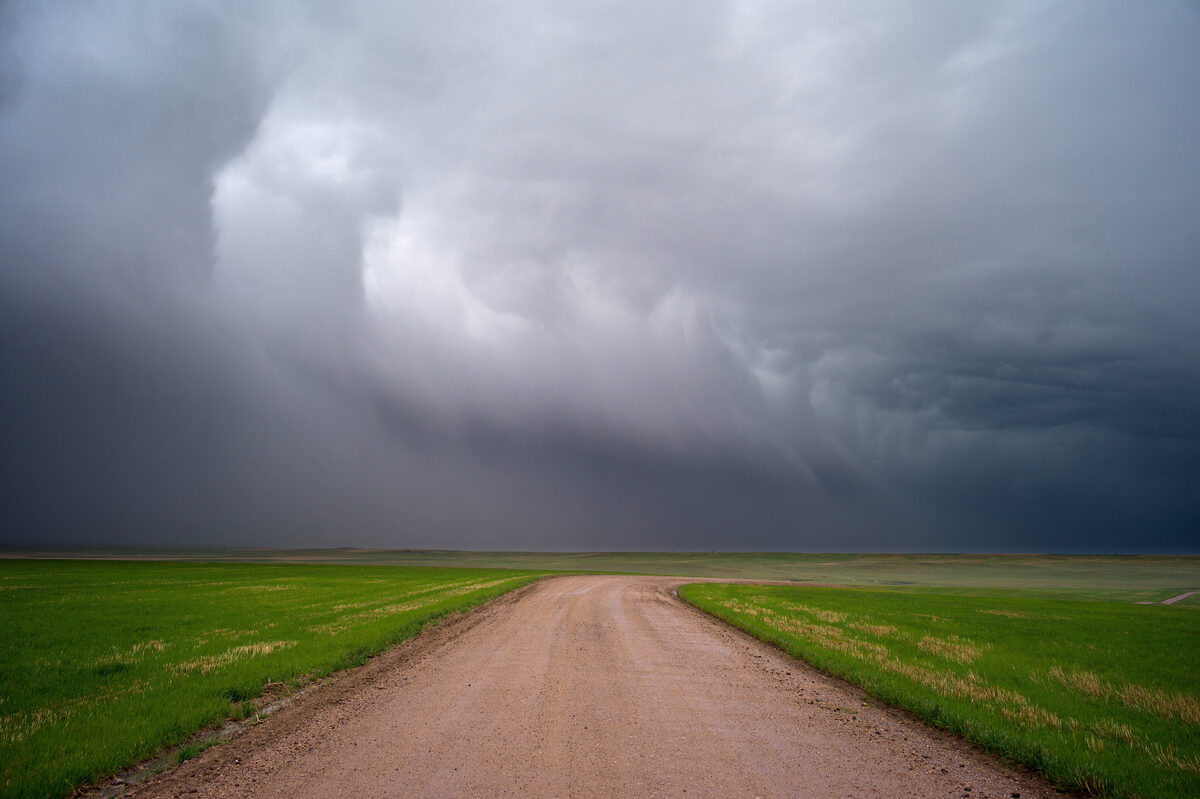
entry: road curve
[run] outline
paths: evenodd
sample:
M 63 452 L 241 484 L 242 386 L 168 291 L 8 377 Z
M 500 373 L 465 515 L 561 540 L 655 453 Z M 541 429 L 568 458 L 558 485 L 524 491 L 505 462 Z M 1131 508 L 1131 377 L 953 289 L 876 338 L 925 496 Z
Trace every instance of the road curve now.
M 1035 777 L 1007 768 L 954 739 L 898 713 L 687 606 L 673 595 L 678 579 L 613 576 L 571 576 L 546 580 L 382 657 L 339 687 L 316 691 L 235 739 L 125 793 L 142 797 L 578 797 L 659 796 L 768 797 L 1046 797 L 1058 795 Z

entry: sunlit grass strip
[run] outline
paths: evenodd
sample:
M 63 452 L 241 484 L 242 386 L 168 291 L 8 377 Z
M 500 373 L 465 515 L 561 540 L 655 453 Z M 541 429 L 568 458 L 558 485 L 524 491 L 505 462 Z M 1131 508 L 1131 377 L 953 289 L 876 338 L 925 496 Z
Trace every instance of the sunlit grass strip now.
M 827 671 L 859 683 L 870 693 L 990 749 L 1039 770 L 1061 785 L 1100 795 L 1119 797 L 1200 797 L 1200 617 L 1193 609 L 998 596 L 972 597 L 905 592 L 700 584 L 681 587 L 681 597 Z
M 184 741 L 199 729 L 248 710 L 245 701 L 259 695 L 267 683 L 304 681 L 353 664 L 414 635 L 432 618 L 479 603 L 536 579 L 537 573 L 494 570 L 347 566 L 91 562 L 0 561 L 0 797 L 61 797 L 81 785 Z

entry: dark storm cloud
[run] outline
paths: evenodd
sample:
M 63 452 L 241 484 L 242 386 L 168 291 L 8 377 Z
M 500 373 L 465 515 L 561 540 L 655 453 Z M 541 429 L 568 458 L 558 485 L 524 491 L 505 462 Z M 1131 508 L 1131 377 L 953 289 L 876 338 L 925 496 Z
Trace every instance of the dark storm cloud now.
M 576 548 L 1193 549 L 1200 473 L 1200 233 L 1200 109 L 1192 98 L 1200 20 L 1192 6 L 832 3 L 584 4 L 550 10 L 523 3 L 402 7 L 368 1 L 336 4 L 10 3 L 0 13 L 0 325 L 4 540 Z

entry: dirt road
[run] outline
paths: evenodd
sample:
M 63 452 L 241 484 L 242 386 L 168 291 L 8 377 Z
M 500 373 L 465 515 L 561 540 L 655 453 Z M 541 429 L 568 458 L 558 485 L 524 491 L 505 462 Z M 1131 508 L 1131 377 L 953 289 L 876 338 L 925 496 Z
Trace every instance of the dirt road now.
M 1037 779 L 1006 768 L 945 735 L 930 730 L 683 604 L 671 591 L 680 579 L 581 576 L 548 579 L 378 658 L 362 670 L 311 693 L 235 739 L 127 793 L 143 797 L 628 797 L 651 796 L 781 797 L 1045 797 L 1057 795 Z

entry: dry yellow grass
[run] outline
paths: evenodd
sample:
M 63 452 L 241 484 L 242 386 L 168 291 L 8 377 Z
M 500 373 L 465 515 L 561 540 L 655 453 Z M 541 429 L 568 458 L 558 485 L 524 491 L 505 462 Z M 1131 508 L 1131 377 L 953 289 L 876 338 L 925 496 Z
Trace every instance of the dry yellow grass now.
M 1108 691 L 1108 687 L 1094 674 L 1081 670 L 1073 670 L 1065 673 L 1060 667 L 1056 666 L 1049 669 L 1048 675 L 1065 686 L 1091 697 L 1099 697 L 1105 695 Z
M 1033 727 L 1045 727 L 1062 728 L 1063 723 L 1059 716 L 1043 708 L 1027 705 L 1014 708 L 1006 707 L 1000 708 L 1000 714 L 1007 719 L 1027 729 Z
M 830 624 L 816 624 L 777 614 L 765 608 L 735 599 L 730 599 L 721 604 L 728 609 L 756 617 L 773 629 L 809 639 L 824 647 L 875 663 L 887 671 L 907 678 L 942 694 L 965 698 L 978 703 L 1013 706 L 1014 718 L 1023 722 L 1045 726 L 1061 726 L 1062 722 L 1053 714 L 1031 705 L 1025 697 L 1013 691 L 984 683 L 971 671 L 964 677 L 893 658 L 884 645 L 847 636 L 843 630 Z M 944 638 L 925 636 L 918 645 L 921 649 L 960 663 L 971 662 L 985 647 L 955 635 Z M 849 614 L 824 611 L 788 602 L 788 608 L 831 621 L 845 621 Z M 881 635 L 896 633 L 895 628 L 863 622 L 850 622 L 847 627 Z
M 203 636 L 230 638 L 232 639 L 257 635 L 259 634 L 259 630 L 249 629 L 216 628 L 205 632 Z
M 342 615 L 336 620 L 308 627 L 309 632 L 325 635 L 337 635 L 368 621 L 427 607 L 432 601 L 441 602 L 448 599 L 495 587 L 509 582 L 508 578 L 485 581 L 475 580 L 464 580 L 432 587 L 425 587 L 393 596 L 389 599 L 407 599 L 402 602 L 390 602 L 384 606 L 370 600 L 351 603 L 341 603 L 331 608 L 336 611 L 359 610 L 355 613 Z M 431 600 L 431 594 L 437 595 Z
M 1032 614 L 1018 611 L 989 609 L 984 609 L 977 611 L 980 613 L 1018 619 L 1032 619 L 1036 617 Z
M 115 650 L 97 659 L 96 663 L 100 666 L 121 664 L 130 665 L 141 660 L 147 652 L 162 652 L 171 644 L 158 640 L 151 640 L 137 643 L 127 650 Z
M 829 625 L 811 624 L 786 617 L 768 614 L 762 617 L 764 623 L 780 631 L 809 638 L 828 648 L 847 653 L 859 658 L 887 658 L 889 653 L 886 647 L 879 643 L 863 641 L 845 636 L 844 632 L 838 628 Z
M 833 611 L 792 603 L 784 603 L 783 608 L 787 610 L 795 610 L 815 617 L 827 623 L 839 623 L 844 621 L 848 617 L 844 613 Z
M 1105 718 L 1092 723 L 1090 729 L 1093 734 L 1109 739 L 1118 740 L 1130 745 L 1140 744 L 1139 740 L 1128 725 Z
M 1200 755 L 1194 754 L 1181 755 L 1173 745 L 1163 746 L 1154 742 L 1143 743 L 1142 747 L 1156 763 L 1165 768 L 1200 774 Z
M 1191 724 L 1200 724 L 1200 702 L 1194 697 L 1183 693 L 1171 692 L 1148 688 L 1135 684 L 1126 684 L 1120 690 L 1119 695 L 1122 702 L 1129 706 L 1155 713 L 1164 718 L 1176 717 Z
M 0 741 L 7 743 L 17 743 L 21 741 L 29 734 L 44 726 L 63 720 L 73 714 L 73 709 L 68 709 L 43 707 L 31 712 L 22 712 L 0 716 Z
M 874 636 L 881 637 L 891 636 L 897 634 L 897 628 L 888 625 L 876 624 L 865 622 L 853 622 L 847 626 L 851 628 Z
M 1119 686 L 1106 682 L 1093 673 L 1077 669 L 1066 671 L 1056 665 L 1048 670 L 1048 675 L 1065 686 L 1093 698 L 1102 698 L 1112 701 L 1119 701 L 1128 707 L 1155 714 L 1166 719 L 1176 718 L 1194 724 L 1200 724 L 1200 702 L 1193 696 L 1178 692 L 1170 692 L 1130 683 Z
M 964 664 L 974 661 L 988 645 L 980 646 L 966 639 L 953 635 L 943 638 L 930 635 L 926 635 L 918 642 L 918 646 L 921 650 Z
M 180 673 L 196 671 L 207 673 L 215 669 L 238 660 L 267 655 L 277 650 L 289 648 L 296 645 L 296 641 L 265 641 L 233 647 L 220 654 L 174 664 L 173 668 Z

